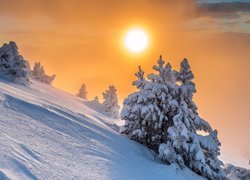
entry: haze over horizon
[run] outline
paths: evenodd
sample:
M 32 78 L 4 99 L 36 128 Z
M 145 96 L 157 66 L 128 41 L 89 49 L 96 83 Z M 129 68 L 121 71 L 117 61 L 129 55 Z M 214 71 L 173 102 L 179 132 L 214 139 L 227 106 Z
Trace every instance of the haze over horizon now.
M 212 127 L 219 130 L 219 138 L 222 144 L 222 158 L 233 163 L 249 168 L 248 163 L 250 156 L 250 143 L 246 143 L 246 139 L 250 136 L 250 113 L 249 109 L 250 95 L 250 69 L 250 0 L 224 0 L 220 1 L 214 0 L 185 0 L 175 1 L 153 0 L 117 1 L 113 0 L 103 1 L 88 1 L 74 0 L 70 2 L 57 0 L 48 1 L 16 0 L 5 1 L 1 0 L 0 13 L 0 44 L 12 40 L 17 42 L 21 54 L 33 65 L 35 61 L 40 61 L 44 66 L 48 74 L 57 74 L 54 86 L 71 93 L 76 94 L 82 83 L 86 84 L 90 99 L 97 95 L 101 98 L 101 93 L 110 85 L 116 85 L 121 102 L 127 95 L 136 89 L 130 85 L 135 78 L 134 74 L 137 70 L 138 66 L 141 65 L 146 74 L 152 71 L 152 67 L 156 62 L 161 54 L 164 60 L 171 63 L 174 69 L 179 69 L 179 63 L 184 57 L 188 58 L 195 77 L 197 91 L 195 99 L 202 117 L 211 123 Z M 149 34 L 149 43 L 145 52 L 134 54 L 128 51 L 124 45 L 124 36 L 129 29 L 137 27 L 144 29 Z

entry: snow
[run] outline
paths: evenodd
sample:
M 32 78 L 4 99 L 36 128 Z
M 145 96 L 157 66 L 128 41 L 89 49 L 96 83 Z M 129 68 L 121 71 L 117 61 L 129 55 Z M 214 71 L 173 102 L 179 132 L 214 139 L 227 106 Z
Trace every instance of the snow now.
M 250 180 L 250 169 L 247 169 L 240 167 L 235 166 L 231 164 L 226 164 L 224 168 L 225 172 L 226 172 L 227 176 L 230 180 Z
M 19 55 L 18 48 L 15 42 L 11 41 L 9 43 L 5 43 L 1 48 L 0 46 L 0 74 L 6 78 L 17 83 L 23 84 L 27 84 L 29 83 L 28 74 L 29 69 L 28 66 L 28 62 L 25 60 L 23 58 L 20 54 Z
M 217 135 L 217 131 L 213 131 L 210 135 L 202 136 L 204 135 L 197 135 L 201 145 L 202 146 L 206 149 L 210 150 L 211 151 L 217 151 L 218 147 L 218 146 L 215 142 L 214 144 L 214 139 L 213 134 L 216 133 Z
M 159 150 L 159 158 L 163 160 L 164 161 L 168 161 L 169 163 L 173 163 L 175 160 L 177 155 L 176 154 L 172 146 L 168 143 L 169 144 L 162 143 L 161 145 L 160 143 Z
M 42 66 L 40 62 L 35 62 L 34 66 L 32 71 L 30 71 L 30 75 L 35 79 L 41 82 L 49 84 L 53 84 L 52 83 L 54 80 L 56 76 L 57 75 L 50 75 L 52 76 L 47 75 L 45 71 L 43 66 Z
M 95 111 L 100 108 L 93 108 L 94 104 L 72 95 L 61 91 L 50 86 L 33 80 L 29 88 L 0 79 L 0 179 L 101 179 L 119 179 L 123 180 L 144 179 L 189 179 L 202 179 L 187 168 L 181 169 L 173 164 L 169 166 L 158 161 L 152 153 L 145 147 L 120 135 L 118 126 L 113 123 L 118 121 L 109 117 L 102 113 Z
M 112 85 L 111 87 L 110 85 L 106 91 L 101 94 L 103 94 L 103 98 L 104 100 L 102 104 L 103 104 L 104 108 L 104 109 L 107 113 L 109 115 L 115 118 L 118 118 L 119 117 L 119 113 L 120 107 L 118 104 L 118 99 L 115 86 Z

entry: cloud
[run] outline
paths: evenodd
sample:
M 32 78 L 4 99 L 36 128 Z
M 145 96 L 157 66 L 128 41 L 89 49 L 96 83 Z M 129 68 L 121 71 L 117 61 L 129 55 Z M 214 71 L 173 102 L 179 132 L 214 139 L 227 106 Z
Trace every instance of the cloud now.
M 65 34 L 86 34 L 89 38 L 89 34 L 93 34 L 98 35 L 98 32 L 107 34 L 119 32 L 121 28 L 127 28 L 123 26 L 138 26 L 143 25 L 147 28 L 157 31 L 162 31 L 170 33 L 189 29 L 193 26 L 192 30 L 198 29 L 200 30 L 213 29 L 214 31 L 229 27 L 233 25 L 237 28 L 241 27 L 240 23 L 249 20 L 246 16 L 250 15 L 250 2 L 224 2 L 212 0 L 207 1 L 195 0 L 180 0 L 176 1 L 160 0 L 129 0 L 125 1 L 119 0 L 111 0 L 101 1 L 95 0 L 91 1 L 87 0 L 73 0 L 69 1 L 53 0 L 33 1 L 35 0 L 23 0 L 22 3 L 18 0 L 0 0 L 0 24 L 1 32 L 11 32 L 16 31 L 16 34 L 22 34 L 31 30 L 38 32 L 44 32 L 53 31 L 53 33 L 63 32 Z M 229 22 L 223 20 L 224 19 L 233 20 Z M 246 27 L 244 32 L 249 31 Z
M 250 27 L 247 23 L 250 16 L 250 1 L 222 0 L 197 0 L 195 3 L 194 16 L 190 18 L 190 19 L 187 23 L 189 28 L 193 30 L 202 31 L 206 31 L 210 33 L 223 32 L 250 33 Z
M 238 18 L 243 13 L 250 13 L 250 2 L 240 2 L 236 1 L 238 2 L 226 2 L 208 3 L 197 3 L 197 6 L 199 15 L 204 16 L 209 16 L 227 18 Z

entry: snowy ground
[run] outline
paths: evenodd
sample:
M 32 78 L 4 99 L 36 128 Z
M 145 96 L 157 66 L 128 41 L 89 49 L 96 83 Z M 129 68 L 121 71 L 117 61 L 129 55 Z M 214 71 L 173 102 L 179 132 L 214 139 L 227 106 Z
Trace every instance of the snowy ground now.
M 29 87 L 25 87 L 0 80 L 0 179 L 96 179 L 117 179 L 121 180 L 146 179 L 152 179 L 156 180 L 161 179 L 181 179 L 185 180 L 202 179 L 188 169 L 181 170 L 174 166 L 168 166 L 161 163 L 155 159 L 148 149 L 122 136 L 117 132 L 118 128 L 114 123 L 114 119 L 108 117 L 101 113 L 94 110 L 99 108 L 89 102 L 83 102 L 81 99 L 41 83 L 35 82 Z

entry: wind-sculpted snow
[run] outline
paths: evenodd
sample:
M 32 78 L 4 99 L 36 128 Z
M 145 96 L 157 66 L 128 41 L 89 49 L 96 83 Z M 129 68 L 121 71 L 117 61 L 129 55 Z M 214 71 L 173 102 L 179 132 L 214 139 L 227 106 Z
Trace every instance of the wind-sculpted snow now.
M 72 95 L 65 93 L 47 85 L 33 81 L 31 87 L 26 87 L 15 84 L 5 82 L 0 79 L 0 179 L 61 179 L 89 179 L 108 180 L 117 179 L 121 180 L 146 179 L 202 179 L 188 169 L 180 170 L 176 165 L 168 166 L 159 162 L 147 148 L 122 136 L 118 132 L 118 126 L 113 123 L 118 120 L 106 116 L 84 105 L 86 101 Z

